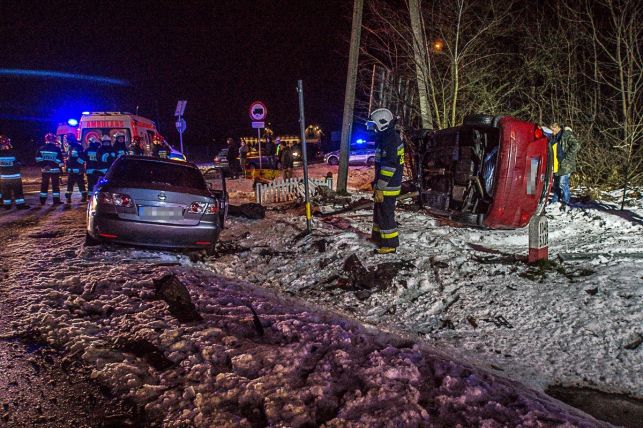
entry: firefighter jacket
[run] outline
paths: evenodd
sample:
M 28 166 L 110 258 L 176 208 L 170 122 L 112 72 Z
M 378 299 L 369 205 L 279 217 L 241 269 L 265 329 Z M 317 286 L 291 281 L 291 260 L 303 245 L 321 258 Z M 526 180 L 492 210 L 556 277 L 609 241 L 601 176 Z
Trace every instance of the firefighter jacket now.
M 86 161 L 86 174 L 93 174 L 99 166 L 98 155 L 98 151 L 101 146 L 99 142 L 91 142 L 85 151 Z
M 85 170 L 86 160 L 85 156 L 85 152 L 81 144 L 77 143 L 71 143 L 69 147 L 66 160 L 66 167 L 67 173 L 74 174 L 83 174 Z
M 167 159 L 169 154 L 170 154 L 170 149 L 167 145 L 163 144 L 155 144 L 152 151 L 154 157 L 162 158 L 163 159 Z
M 15 149 L 11 148 L 6 150 L 0 150 L 0 178 L 7 179 L 20 178 L 19 164 L 17 161 L 16 156 Z
M 96 170 L 98 172 L 105 174 L 109 168 L 112 164 L 116 157 L 115 151 L 111 145 L 102 145 L 98 148 L 97 152 L 98 166 Z
M 374 190 L 379 190 L 383 192 L 384 196 L 399 196 L 401 189 L 401 184 L 403 175 L 404 155 L 404 145 L 395 129 L 393 128 L 377 134 L 376 139 L 375 168 L 375 180 L 373 183 Z
M 62 173 L 62 168 L 64 165 L 64 159 L 60 148 L 56 145 L 52 143 L 46 143 L 38 149 L 35 160 L 38 165 L 40 166 L 43 173 L 58 174 Z
M 116 141 L 113 146 L 113 149 L 117 158 L 118 157 L 125 155 L 127 152 L 127 147 L 125 142 L 122 142 Z

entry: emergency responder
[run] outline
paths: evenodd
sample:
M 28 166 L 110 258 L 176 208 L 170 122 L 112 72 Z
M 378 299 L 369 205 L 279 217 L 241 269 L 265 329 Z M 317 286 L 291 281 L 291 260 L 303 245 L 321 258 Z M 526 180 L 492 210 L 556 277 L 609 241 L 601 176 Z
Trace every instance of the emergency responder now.
M 56 140 L 56 136 L 52 133 L 45 134 L 45 144 L 38 149 L 36 156 L 36 163 L 41 167 L 42 179 L 40 193 L 40 202 L 43 206 L 47 200 L 48 194 L 49 183 L 51 180 L 52 190 L 53 204 L 57 205 L 62 203 L 60 199 L 60 178 L 64 164 L 62 152 Z
M 14 149 L 9 138 L 0 134 L 0 194 L 2 197 L 2 204 L 6 210 L 11 209 L 12 200 L 12 196 L 15 201 L 16 209 L 25 209 L 29 207 L 25 203 L 23 192 L 21 176 L 19 166 Z
M 114 140 L 113 147 L 115 154 L 117 158 L 127 153 L 127 146 L 125 140 L 125 134 L 121 132 L 118 132 L 113 135 Z
M 373 182 L 374 198 L 373 226 L 371 239 L 378 246 L 377 253 L 382 254 L 393 253 L 399 245 L 399 235 L 395 218 L 395 210 L 396 198 L 400 193 L 403 173 L 404 155 L 404 145 L 395 129 L 395 118 L 391 111 L 383 107 L 372 112 L 367 123 L 367 128 L 376 132 L 375 177 Z
M 93 189 L 98 180 L 97 170 L 99 166 L 98 155 L 98 151 L 101 145 L 96 139 L 95 137 L 90 137 L 88 140 L 89 144 L 85 152 L 86 158 L 86 170 L 88 190 L 91 196 L 93 193 Z
M 167 159 L 170 152 L 168 145 L 163 140 L 160 135 L 156 134 L 153 138 L 153 144 L 152 153 L 154 157 L 162 158 Z
M 84 178 L 86 162 L 85 152 L 81 144 L 78 142 L 73 134 L 68 134 L 67 136 L 68 150 L 66 160 L 66 170 L 68 175 L 67 182 L 67 190 L 65 194 L 67 203 L 71 203 L 71 198 L 74 185 L 76 185 L 81 194 L 82 202 L 87 202 L 87 191 L 85 187 L 85 182 Z
M 144 150 L 142 142 L 142 138 L 139 136 L 135 136 L 132 140 L 128 147 L 128 154 L 131 155 L 141 156 L 144 155 Z
M 103 176 L 107 173 L 107 171 L 112 164 L 116 157 L 116 155 L 112 146 L 110 137 L 108 135 L 104 135 L 101 139 L 101 145 L 97 152 L 98 166 L 95 170 L 96 182 Z

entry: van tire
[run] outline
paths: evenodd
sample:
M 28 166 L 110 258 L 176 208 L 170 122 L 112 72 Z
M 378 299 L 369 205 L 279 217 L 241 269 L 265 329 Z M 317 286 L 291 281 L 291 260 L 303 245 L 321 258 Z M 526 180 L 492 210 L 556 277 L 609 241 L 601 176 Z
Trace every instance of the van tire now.
M 472 114 L 474 115 L 469 115 L 464 118 L 463 125 L 484 125 L 488 126 L 497 127 L 500 119 L 505 116 L 500 115 L 496 116 L 483 114 Z
M 331 156 L 330 158 L 329 156 L 327 163 L 330 165 L 338 165 L 339 163 L 339 159 L 337 157 L 333 156 Z

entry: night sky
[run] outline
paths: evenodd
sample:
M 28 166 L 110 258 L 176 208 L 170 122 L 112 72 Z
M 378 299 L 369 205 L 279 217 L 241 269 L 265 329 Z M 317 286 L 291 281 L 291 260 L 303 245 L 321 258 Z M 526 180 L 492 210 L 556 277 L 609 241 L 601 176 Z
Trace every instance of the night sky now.
M 277 133 L 298 133 L 297 79 L 303 79 L 306 108 L 306 122 L 318 124 L 327 132 L 340 129 L 350 32 L 351 3 L 339 0 L 217 1 L 48 2 L 2 2 L 0 9 L 0 68 L 46 70 L 110 77 L 130 82 L 128 86 L 109 85 L 86 81 L 19 77 L 0 75 L 0 133 L 8 133 L 16 143 L 41 138 L 45 131 L 54 130 L 57 122 L 78 116 L 83 111 L 135 111 L 138 105 L 140 114 L 155 119 L 172 144 L 179 138 L 173 126 L 174 109 L 178 98 L 188 99 L 186 117 L 188 129 L 184 137 L 187 144 L 203 145 L 229 134 L 236 136 L 253 135 L 247 110 L 251 100 L 265 100 L 269 111 L 268 119 Z

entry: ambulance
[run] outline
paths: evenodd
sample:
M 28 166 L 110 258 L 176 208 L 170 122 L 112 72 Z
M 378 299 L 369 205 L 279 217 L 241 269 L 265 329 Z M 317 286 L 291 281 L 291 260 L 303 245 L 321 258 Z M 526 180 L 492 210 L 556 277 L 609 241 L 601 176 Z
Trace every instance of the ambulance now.
M 144 117 L 126 112 L 84 112 L 80 118 L 79 127 L 79 139 L 85 147 L 89 144 L 88 140 L 92 137 L 99 141 L 104 135 L 108 135 L 112 140 L 115 133 L 124 133 L 127 145 L 131 142 L 133 137 L 137 136 L 141 138 L 147 155 L 151 152 L 152 141 L 155 135 L 163 138 L 158 131 L 155 123 L 151 120 Z

